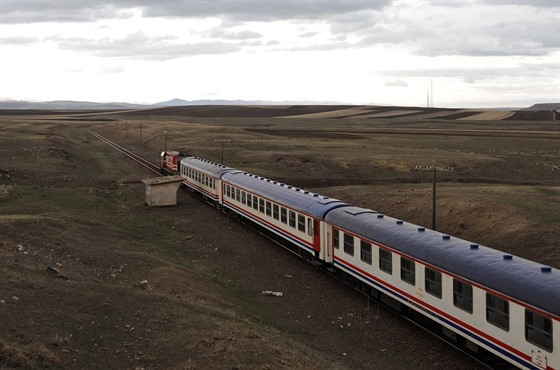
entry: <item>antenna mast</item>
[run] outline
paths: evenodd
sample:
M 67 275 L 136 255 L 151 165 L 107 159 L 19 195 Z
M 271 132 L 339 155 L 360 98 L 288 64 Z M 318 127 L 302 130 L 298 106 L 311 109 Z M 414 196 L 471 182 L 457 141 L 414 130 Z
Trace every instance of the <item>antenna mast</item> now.
M 431 91 L 430 98 L 430 102 L 429 106 L 433 107 L 433 80 L 431 80 L 430 93 Z

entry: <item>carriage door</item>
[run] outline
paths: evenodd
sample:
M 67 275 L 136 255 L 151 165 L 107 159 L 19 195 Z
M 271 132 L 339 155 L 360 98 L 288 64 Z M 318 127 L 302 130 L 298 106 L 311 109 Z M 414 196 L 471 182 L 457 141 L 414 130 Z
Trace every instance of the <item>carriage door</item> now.
M 314 249 L 319 252 L 321 251 L 321 247 L 320 228 L 320 224 L 319 220 L 315 219 L 312 221 L 314 222 L 313 226 L 314 240 L 313 245 L 314 243 Z
M 333 247 L 332 232 L 332 226 L 325 224 L 325 231 L 323 249 L 324 247 L 324 262 L 328 263 L 332 263 L 333 261 L 333 256 L 334 254 Z

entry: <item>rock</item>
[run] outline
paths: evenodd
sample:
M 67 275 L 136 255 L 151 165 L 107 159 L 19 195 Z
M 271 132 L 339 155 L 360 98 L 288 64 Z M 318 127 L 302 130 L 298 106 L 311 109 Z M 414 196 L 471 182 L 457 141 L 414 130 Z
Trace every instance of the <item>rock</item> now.
M 19 301 L 19 296 L 18 298 L 15 294 L 13 297 L 12 295 L 12 300 L 15 301 Z
M 68 278 L 57 269 L 51 266 L 48 266 L 46 270 L 49 275 L 66 280 L 68 280 Z
M 283 293 L 281 292 L 266 291 L 262 291 L 262 295 L 272 296 L 281 297 L 283 296 Z

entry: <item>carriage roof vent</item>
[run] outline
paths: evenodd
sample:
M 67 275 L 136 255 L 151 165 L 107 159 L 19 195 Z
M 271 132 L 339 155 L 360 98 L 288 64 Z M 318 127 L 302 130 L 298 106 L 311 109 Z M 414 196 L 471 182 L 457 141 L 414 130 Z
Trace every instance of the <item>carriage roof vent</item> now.
M 448 240 L 452 237 L 450 235 L 444 234 L 443 236 L 442 234 L 442 239 L 444 240 Z
M 306 190 L 304 192 L 305 194 L 309 194 L 310 192 Z
M 504 260 L 512 260 L 513 258 L 514 257 L 510 254 L 504 254 L 503 257 Z
M 425 227 L 418 227 L 418 232 L 424 232 L 425 231 Z
M 315 194 L 314 192 L 313 197 L 318 197 L 319 196 L 316 192 Z
M 302 190 L 299 188 L 295 188 L 295 191 L 299 192 Z
M 402 220 L 397 220 L 396 223 L 397 225 L 401 225 L 405 222 Z
M 382 214 L 377 214 L 377 218 L 380 219 L 381 219 L 385 216 Z
M 471 244 L 470 245 L 470 249 L 478 249 L 479 247 L 479 245 L 474 243 L 473 243 Z
M 552 271 L 552 267 L 548 266 L 542 266 L 541 268 L 541 272 L 546 273 L 548 273 Z

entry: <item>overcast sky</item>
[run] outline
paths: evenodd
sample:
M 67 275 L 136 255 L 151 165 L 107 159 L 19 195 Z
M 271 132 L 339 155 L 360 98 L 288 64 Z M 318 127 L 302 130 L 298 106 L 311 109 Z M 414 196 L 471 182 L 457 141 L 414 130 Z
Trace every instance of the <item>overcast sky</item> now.
M 334 0 L 86 0 L 0 0 L 0 97 L 22 100 L 82 100 L 104 102 L 118 101 L 152 103 L 178 98 L 189 100 L 208 99 L 229 99 L 427 106 L 428 91 L 433 84 L 433 105 L 443 107 L 522 107 L 543 102 L 560 102 L 560 0 L 369 0 L 356 1 Z

